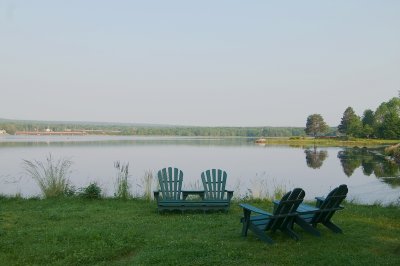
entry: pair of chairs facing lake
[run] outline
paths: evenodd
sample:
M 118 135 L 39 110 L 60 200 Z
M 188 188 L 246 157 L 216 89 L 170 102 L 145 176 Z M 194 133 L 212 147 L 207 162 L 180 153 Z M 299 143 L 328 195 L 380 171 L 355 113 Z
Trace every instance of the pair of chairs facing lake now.
M 189 210 L 201 210 L 205 211 L 210 210 L 221 210 L 228 211 L 233 192 L 225 189 L 227 176 L 226 172 L 220 169 L 213 169 L 205 171 L 201 173 L 201 178 L 203 186 L 203 190 L 182 190 L 183 176 L 183 172 L 177 168 L 169 167 L 159 170 L 157 174 L 160 188 L 158 191 L 154 191 L 154 196 L 157 202 L 158 211 L 171 210 L 178 210 L 182 211 Z M 186 200 L 189 195 L 199 196 L 200 200 Z
M 320 232 L 316 230 L 317 224 L 322 224 L 331 230 L 336 233 L 342 233 L 341 229 L 330 220 L 337 210 L 344 208 L 340 205 L 347 195 L 348 189 L 346 185 L 341 185 L 333 190 L 325 197 L 316 197 L 317 202 L 315 207 L 302 203 L 305 193 L 303 189 L 297 188 L 285 194 L 280 201 L 274 200 L 274 210 L 272 214 L 248 204 L 239 204 L 243 209 L 244 216 L 241 220 L 243 225 L 242 230 L 242 235 L 246 236 L 249 229 L 260 239 L 268 243 L 273 243 L 273 241 L 266 233 L 267 230 L 273 232 L 280 230 L 296 240 L 300 239 L 293 229 L 295 223 L 306 231 L 316 236 L 320 236 Z M 251 215 L 253 213 L 256 215 Z

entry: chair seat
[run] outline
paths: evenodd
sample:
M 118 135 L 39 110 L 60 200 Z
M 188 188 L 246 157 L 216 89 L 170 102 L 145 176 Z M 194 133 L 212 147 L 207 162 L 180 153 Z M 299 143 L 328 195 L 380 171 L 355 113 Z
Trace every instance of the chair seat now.
M 216 201 L 218 200 L 210 201 L 212 200 L 205 201 L 185 200 L 165 200 L 167 201 L 160 200 L 158 203 L 159 206 L 199 206 L 216 205 L 220 206 L 224 205 L 228 205 L 230 203 L 227 201 Z

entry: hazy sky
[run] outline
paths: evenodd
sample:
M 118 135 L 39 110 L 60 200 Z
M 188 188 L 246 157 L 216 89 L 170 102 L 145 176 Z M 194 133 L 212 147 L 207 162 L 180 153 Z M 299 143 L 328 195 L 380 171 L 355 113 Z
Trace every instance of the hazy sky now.
M 398 95 L 400 87 L 400 0 L 375 1 L 362 0 L 356 1 L 235 1 L 231 0 L 171 1 L 101 1 L 97 0 L 55 1 L 24 1 L 0 0 L 0 118 L 17 119 L 126 122 L 210 126 L 305 126 L 307 116 L 319 112 L 330 126 L 338 125 L 345 109 L 351 105 L 359 115 L 367 108 L 375 110 L 380 103 Z

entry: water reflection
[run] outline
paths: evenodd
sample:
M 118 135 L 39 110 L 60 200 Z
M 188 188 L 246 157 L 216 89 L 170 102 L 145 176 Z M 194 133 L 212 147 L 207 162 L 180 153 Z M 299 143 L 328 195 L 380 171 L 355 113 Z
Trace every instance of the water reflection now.
M 314 147 L 311 149 L 309 148 L 304 151 L 306 155 L 306 160 L 307 166 L 314 169 L 318 169 L 322 166 L 324 161 L 327 157 L 328 156 L 328 152 L 325 150 L 317 150 L 317 148 L 314 144 Z
M 349 177 L 352 175 L 357 168 L 362 167 L 363 175 L 369 176 L 373 174 L 379 179 L 388 184 L 393 188 L 400 187 L 400 169 L 399 165 L 394 162 L 385 159 L 383 156 L 377 155 L 376 151 L 365 148 L 347 148 L 338 152 L 337 156 L 339 159 L 343 168 L 344 173 Z
M 0 139 L 0 148 L 35 147 L 45 147 L 49 146 L 56 147 L 73 147 L 71 146 L 81 147 L 85 146 L 90 147 L 96 147 L 135 146 L 155 146 L 166 145 L 181 146 L 179 145 L 188 146 L 247 146 L 255 142 L 253 138 L 237 137 L 226 138 L 216 137 L 164 137 L 158 136 L 154 137 L 132 136 L 52 136 L 6 136 L 1 138 Z
M 338 147 L 327 147 L 275 145 L 258 146 L 254 144 L 254 140 L 245 138 L 209 138 L 175 137 L 140 137 L 92 136 L 72 137 L 0 136 L 0 195 L 20 195 L 27 197 L 39 195 L 41 191 L 34 180 L 25 173 L 21 164 L 23 159 L 34 160 L 42 160 L 51 152 L 54 156 L 70 158 L 74 163 L 70 181 L 77 188 L 86 186 L 95 181 L 102 187 L 105 195 L 112 196 L 115 190 L 113 162 L 117 160 L 128 162 L 132 165 L 131 174 L 132 194 L 142 194 L 144 172 L 150 170 L 155 171 L 167 166 L 176 166 L 184 170 L 184 187 L 188 189 L 201 188 L 199 174 L 206 169 L 219 168 L 228 171 L 229 177 L 226 185 L 235 192 L 235 196 L 244 197 L 250 193 L 256 197 L 274 196 L 275 192 L 290 189 L 294 187 L 301 187 L 307 191 L 306 198 L 311 201 L 315 196 L 320 196 L 340 184 L 347 184 L 350 189 L 348 198 L 357 202 L 370 204 L 378 201 L 387 204 L 397 201 L 400 194 L 400 176 L 398 166 L 392 165 L 371 153 L 362 150 L 346 149 Z M 338 156 L 327 156 L 333 154 Z

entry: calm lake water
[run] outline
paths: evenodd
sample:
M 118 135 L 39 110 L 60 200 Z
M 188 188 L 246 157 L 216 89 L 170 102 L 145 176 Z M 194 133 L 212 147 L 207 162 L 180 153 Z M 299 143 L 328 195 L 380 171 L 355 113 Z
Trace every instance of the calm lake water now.
M 278 188 L 289 190 L 295 187 L 302 187 L 306 192 L 306 199 L 312 200 L 316 196 L 326 195 L 331 189 L 341 184 L 347 184 L 349 188 L 349 199 L 359 203 L 370 204 L 377 202 L 385 204 L 400 201 L 400 173 L 399 166 L 382 160 L 362 149 L 353 149 L 338 147 L 297 147 L 254 144 L 253 140 L 234 138 L 193 138 L 171 137 L 127 137 L 95 136 L 66 137 L 56 136 L 0 136 L 0 194 L 7 195 L 20 194 L 25 197 L 40 196 L 40 190 L 36 183 L 23 170 L 23 159 L 44 161 L 50 152 L 56 158 L 68 158 L 73 161 L 70 177 L 71 183 L 77 188 L 86 186 L 91 182 L 96 182 L 103 188 L 105 195 L 113 195 L 115 186 L 116 172 L 114 161 L 129 163 L 131 192 L 140 196 L 143 192 L 143 178 L 146 171 L 150 170 L 156 178 L 156 171 L 164 167 L 173 166 L 180 168 L 184 174 L 184 187 L 188 189 L 201 188 L 200 175 L 202 171 L 213 168 L 223 168 L 228 174 L 227 187 L 235 191 L 237 197 L 249 196 L 264 197 Z M 152 186 L 156 188 L 155 179 Z

